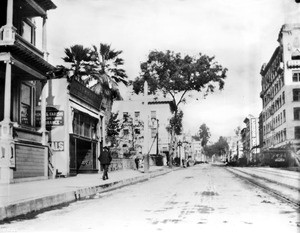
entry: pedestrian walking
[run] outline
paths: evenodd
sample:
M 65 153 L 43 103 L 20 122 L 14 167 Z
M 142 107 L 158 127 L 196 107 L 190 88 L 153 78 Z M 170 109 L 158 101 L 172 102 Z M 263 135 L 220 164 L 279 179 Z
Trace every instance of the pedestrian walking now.
M 102 178 L 103 180 L 108 179 L 108 169 L 112 159 L 111 155 L 109 151 L 108 147 L 104 147 L 103 150 L 103 151 L 100 155 L 98 159 L 100 162 L 101 166 L 103 170 L 103 174 Z
M 138 156 L 136 156 L 134 161 L 135 161 L 136 168 L 138 171 L 139 167 L 139 162 L 140 160 Z

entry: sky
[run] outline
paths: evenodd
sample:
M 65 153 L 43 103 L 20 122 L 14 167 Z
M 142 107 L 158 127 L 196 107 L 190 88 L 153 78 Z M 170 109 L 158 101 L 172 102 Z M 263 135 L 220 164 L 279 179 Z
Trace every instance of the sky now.
M 217 62 L 228 69 L 224 90 L 213 93 L 205 98 L 189 99 L 187 104 L 180 107 L 184 112 L 183 124 L 185 133 L 197 134 L 200 126 L 203 122 L 208 126 L 212 135 L 210 140 L 215 141 L 221 136 L 232 136 L 238 126 L 245 127 L 243 121 L 250 113 L 257 118 L 262 109 L 261 100 L 259 96 L 261 89 L 261 77 L 259 73 L 263 63 L 267 63 L 278 45 L 277 38 L 282 25 L 286 23 L 297 23 L 300 16 L 300 4 L 296 4 L 294 0 L 135 0 L 53 0 L 58 9 L 48 11 L 48 23 L 47 23 L 49 62 L 54 65 L 59 65 L 63 64 L 64 49 L 76 44 L 81 44 L 85 46 L 99 45 L 101 43 L 111 44 L 112 48 L 123 51 L 122 57 L 125 61 L 125 68 L 130 80 L 134 79 L 139 75 L 141 62 L 146 61 L 148 53 L 153 50 L 180 52 L 183 55 L 195 56 L 200 53 L 215 57 Z

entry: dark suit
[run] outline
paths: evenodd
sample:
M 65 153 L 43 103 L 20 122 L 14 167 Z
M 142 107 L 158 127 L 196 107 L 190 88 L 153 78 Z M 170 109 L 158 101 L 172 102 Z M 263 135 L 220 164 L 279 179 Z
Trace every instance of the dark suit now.
M 100 153 L 99 160 L 101 164 L 101 166 L 103 170 L 103 176 L 102 178 L 103 180 L 108 179 L 108 169 L 111 162 L 112 158 L 109 151 L 106 149 L 105 148 L 101 154 Z

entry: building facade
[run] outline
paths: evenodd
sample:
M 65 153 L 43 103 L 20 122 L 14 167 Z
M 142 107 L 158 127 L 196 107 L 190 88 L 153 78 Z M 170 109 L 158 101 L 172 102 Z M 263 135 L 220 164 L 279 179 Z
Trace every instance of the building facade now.
M 278 148 L 285 148 L 290 145 L 294 150 L 299 152 L 300 146 L 300 24 L 286 24 L 281 27 L 278 39 L 279 44 L 268 63 L 263 65 L 261 69 L 261 82 L 262 90 L 260 94 L 263 103 L 262 120 L 263 141 L 262 146 L 263 150 L 266 150 Z
M 166 128 L 169 124 L 169 119 L 171 118 L 170 101 L 164 98 L 157 98 L 157 97 L 148 95 L 147 83 L 145 83 L 144 90 L 144 95 L 131 96 L 128 100 L 115 101 L 113 105 L 113 112 L 119 112 L 118 117 L 123 126 L 119 136 L 119 152 L 121 156 L 129 156 L 130 150 L 134 151 L 138 154 L 143 155 L 148 154 L 153 155 L 165 153 L 168 157 L 169 151 L 169 146 L 170 136 Z
M 81 83 L 64 76 L 57 79 L 49 80 L 44 89 L 47 104 L 46 115 L 46 128 L 48 132 L 48 142 L 51 148 L 52 156 L 52 164 L 57 175 L 66 176 L 76 175 L 79 173 L 97 173 L 99 170 L 99 163 L 97 159 L 103 146 L 104 134 L 104 112 L 101 108 L 101 97 Z M 39 116 L 36 120 L 38 125 L 41 123 Z M 38 110 L 37 116 L 40 114 Z
M 53 175 L 53 169 L 50 165 L 48 158 L 49 154 L 46 127 L 46 99 L 42 92 L 47 81 L 46 73 L 54 67 L 47 62 L 48 54 L 46 40 L 46 33 L 47 11 L 56 8 L 52 1 L 48 0 L 25 0 L 21 1 L 13 0 L 2 0 L 0 3 L 0 183 L 7 183 L 17 182 L 35 179 L 47 179 L 49 175 Z M 36 111 L 39 107 L 40 113 L 39 117 L 43 122 L 39 125 L 36 124 Z M 37 37 L 37 31 L 41 31 L 42 37 Z
M 237 162 L 243 155 L 243 144 L 242 144 L 240 135 L 236 136 L 234 136 L 226 137 L 229 146 L 229 150 L 227 158 L 228 162 Z
M 253 163 L 257 162 L 260 151 L 259 146 L 259 132 L 258 119 L 251 115 L 248 115 L 244 120 L 246 127 L 242 129 L 241 133 L 243 148 L 243 156 L 247 158 L 247 162 L 249 163 Z

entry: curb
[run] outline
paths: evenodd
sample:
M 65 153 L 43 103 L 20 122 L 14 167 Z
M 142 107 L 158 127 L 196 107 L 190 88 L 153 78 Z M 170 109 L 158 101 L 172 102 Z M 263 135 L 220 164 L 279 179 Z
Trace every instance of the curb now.
M 51 195 L 22 202 L 2 207 L 0 207 L 0 224 L 4 221 L 8 221 L 15 218 L 22 217 L 28 214 L 34 214 L 52 207 L 52 208 L 63 204 L 67 204 L 78 201 L 82 199 L 87 198 L 96 194 L 111 191 L 126 186 L 146 181 L 152 178 L 163 175 L 169 173 L 174 170 L 159 169 L 159 170 L 150 172 L 144 175 L 137 177 L 130 178 L 100 185 L 83 188 L 79 188 L 76 190 L 66 192 L 58 194 Z

